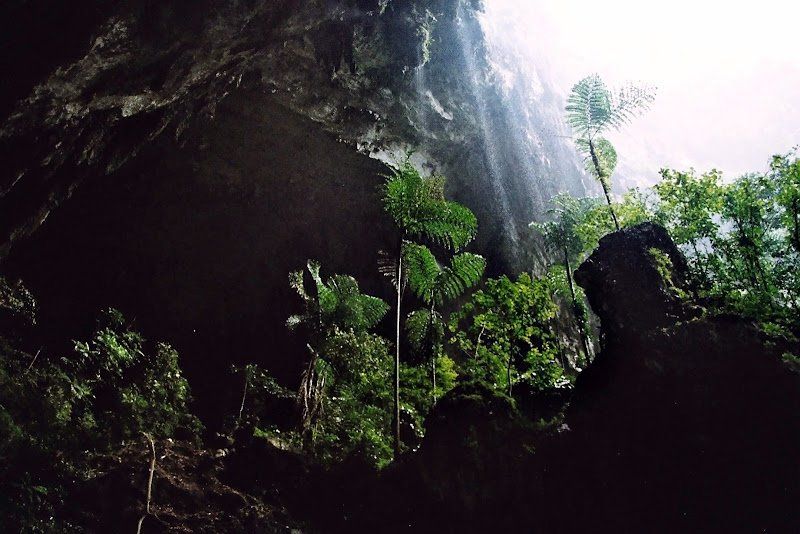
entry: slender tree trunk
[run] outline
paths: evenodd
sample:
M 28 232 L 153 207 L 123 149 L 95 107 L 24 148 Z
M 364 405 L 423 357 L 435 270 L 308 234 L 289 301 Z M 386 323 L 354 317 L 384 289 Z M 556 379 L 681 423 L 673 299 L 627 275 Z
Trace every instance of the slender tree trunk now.
M 620 227 L 611 199 L 606 176 L 601 167 L 593 142 L 589 139 L 589 146 L 591 159 L 599 180 L 603 189 L 616 230 L 619 231 Z
M 394 381 L 393 385 L 394 401 L 394 414 L 393 418 L 394 436 L 394 453 L 395 459 L 399 458 L 400 452 L 400 402 L 399 398 L 400 380 L 400 352 L 401 330 L 401 310 L 402 288 L 402 238 L 401 240 L 398 253 L 397 273 L 396 284 L 396 346 L 394 366 Z
M 618 232 L 620 229 L 620 225 L 618 219 L 614 210 L 612 202 L 610 197 L 610 193 L 605 178 L 601 182 L 601 183 L 608 205 L 615 227 Z
M 240 425 L 245 405 L 248 388 L 248 374 L 247 367 L 245 367 L 244 372 L 244 384 L 240 406 L 238 414 L 236 426 L 238 427 Z
M 304 450 L 309 451 L 313 444 L 313 437 L 314 425 L 319 409 L 319 397 L 321 389 L 320 380 L 316 372 L 316 363 L 318 355 L 308 344 L 307 346 L 311 354 L 311 358 L 301 379 L 301 385 L 299 402 L 301 403 L 301 436 Z
M 577 299 L 575 291 L 568 251 L 564 247 L 564 257 L 566 273 L 572 301 L 573 308 L 573 312 L 577 312 Z M 591 354 L 587 337 L 584 326 L 582 317 L 578 317 L 576 313 L 576 320 L 584 351 L 585 359 L 587 366 L 591 358 Z
M 512 357 L 510 353 L 508 358 L 507 373 L 507 384 L 508 390 L 507 392 L 509 397 L 513 396 L 512 395 L 512 382 L 511 377 L 512 361 Z
M 436 359 L 435 354 L 432 360 L 432 379 L 433 389 L 432 388 L 433 405 L 435 406 L 437 402 L 436 385 Z
M 148 434 L 143 432 L 142 433 L 146 438 L 150 446 L 151 458 L 150 462 L 148 480 L 146 492 L 146 502 L 145 513 L 140 518 L 137 525 L 137 534 L 141 533 L 143 523 L 146 517 L 152 515 L 151 508 L 152 494 L 152 490 L 154 475 L 156 464 L 156 453 L 154 441 L 152 437 Z
M 800 201 L 797 199 L 793 199 L 792 206 L 792 213 L 794 226 L 793 231 L 793 237 L 792 241 L 793 245 L 797 252 L 800 252 Z
M 433 405 L 435 406 L 437 402 L 436 387 L 436 362 L 438 341 L 432 348 L 431 352 L 432 374 L 432 395 Z M 434 301 L 432 297 L 429 313 L 429 320 L 428 331 L 433 333 L 435 306 Z

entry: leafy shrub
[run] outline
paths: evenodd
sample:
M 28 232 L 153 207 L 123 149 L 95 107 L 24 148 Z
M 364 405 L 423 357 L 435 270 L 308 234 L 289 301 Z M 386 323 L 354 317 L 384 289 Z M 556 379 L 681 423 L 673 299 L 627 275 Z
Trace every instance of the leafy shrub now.
M 178 363 L 178 353 L 167 343 L 157 343 L 153 351 L 145 352 L 145 339 L 126 325 L 124 318 L 117 310 L 109 309 L 104 312 L 98 322 L 98 327 L 91 340 L 75 343 L 75 358 L 63 361 L 69 375 L 71 389 L 75 397 L 76 409 L 73 415 L 106 444 L 133 437 L 144 431 L 163 438 L 172 435 L 178 427 L 185 427 L 196 433 L 199 429 L 199 421 L 188 413 L 188 404 L 191 399 L 188 383 L 184 377 Z
M 327 461 L 340 461 L 355 452 L 376 466 L 383 466 L 392 459 L 391 422 L 392 391 L 391 386 L 392 369 L 388 343 L 382 337 L 366 332 L 334 331 L 324 343 L 325 358 L 330 364 L 330 380 L 321 416 L 314 434 L 314 448 L 317 455 Z
M 19 319 L 32 325 L 36 323 L 36 302 L 33 296 L 21 282 L 11 283 L 3 277 L 0 277 L 0 326 L 3 326 L 4 319 L 11 318 Z
M 159 342 L 149 351 L 142 336 L 127 327 L 121 314 L 113 309 L 102 314 L 95 333 L 89 342 L 75 342 L 75 352 L 70 357 L 56 358 L 46 354 L 31 355 L 21 350 L 0 331 L 0 493 L 4 497 L 0 503 L 0 523 L 10 531 L 37 532 L 66 532 L 74 530 L 72 526 L 54 518 L 63 504 L 65 484 L 79 476 L 93 452 L 111 447 L 121 439 L 134 437 L 142 431 L 163 437 L 170 436 L 180 425 L 199 432 L 199 421 L 188 413 L 189 387 L 178 366 L 178 354 L 168 345 Z M 0 302 L 0 313 L 15 310 L 35 311 L 35 305 L 27 292 L 16 288 L 11 299 L 6 292 Z
M 483 382 L 500 391 L 510 393 L 515 383 L 522 381 L 528 382 L 534 389 L 544 389 L 565 384 L 563 370 L 557 362 L 558 347 L 550 325 L 557 308 L 551 297 L 551 288 L 545 280 L 534 280 L 527 274 L 521 274 L 515 283 L 506 276 L 487 280 L 485 288 L 473 294 L 470 300 L 456 313 L 451 317 L 450 328 L 453 335 L 452 342 L 465 356 L 463 372 L 467 380 Z

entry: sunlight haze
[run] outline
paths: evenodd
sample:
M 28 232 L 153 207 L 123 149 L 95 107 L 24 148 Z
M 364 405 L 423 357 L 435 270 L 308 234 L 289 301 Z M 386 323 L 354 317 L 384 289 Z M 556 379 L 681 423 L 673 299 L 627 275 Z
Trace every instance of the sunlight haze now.
M 630 81 L 658 87 L 656 100 L 651 110 L 618 133 L 609 134 L 620 152 L 620 171 L 630 183 L 652 183 L 659 168 L 665 166 L 703 170 L 714 167 L 732 175 L 765 169 L 771 153 L 785 152 L 800 142 L 800 47 L 797 40 L 797 22 L 800 18 L 800 3 L 777 0 L 767 0 L 758 3 L 680 0 L 662 3 L 615 0 L 592 4 L 579 0 L 486 0 L 487 17 L 508 28 L 508 38 L 523 40 L 542 78 L 550 81 L 563 96 L 574 83 L 589 73 L 598 73 L 612 88 Z

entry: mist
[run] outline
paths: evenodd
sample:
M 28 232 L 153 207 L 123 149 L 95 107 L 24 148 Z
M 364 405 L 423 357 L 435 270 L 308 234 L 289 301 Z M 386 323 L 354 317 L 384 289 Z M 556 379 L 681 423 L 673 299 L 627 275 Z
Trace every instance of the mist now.
M 657 87 L 657 98 L 650 111 L 620 131 L 609 135 L 620 153 L 620 164 L 615 178 L 617 191 L 631 186 L 653 184 L 661 167 L 704 170 L 717 168 L 730 178 L 749 171 L 764 171 L 772 154 L 785 152 L 800 143 L 800 56 L 796 40 L 796 22 L 800 17 L 800 4 L 776 0 L 751 3 L 673 1 L 668 3 L 644 3 L 631 0 L 613 0 L 596 5 L 575 0 L 487 0 L 485 24 L 517 48 L 520 59 L 533 61 L 540 80 L 545 80 L 564 98 L 576 81 L 591 73 L 598 73 L 612 88 L 631 81 Z

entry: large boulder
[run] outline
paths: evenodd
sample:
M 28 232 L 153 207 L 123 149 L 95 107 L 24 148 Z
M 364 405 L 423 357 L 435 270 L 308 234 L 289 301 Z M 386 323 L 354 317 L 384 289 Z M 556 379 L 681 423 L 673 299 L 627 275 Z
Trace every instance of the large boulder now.
M 567 422 L 571 430 L 565 438 L 565 450 L 575 456 L 571 461 L 560 460 L 566 466 L 562 491 L 573 496 L 574 503 L 561 508 L 566 524 L 576 529 L 594 524 L 610 531 L 665 531 L 788 532 L 800 529 L 800 513 L 796 505 L 800 492 L 800 456 L 796 455 L 800 437 L 800 379 L 783 361 L 783 354 L 798 351 L 798 346 L 768 337 L 744 318 L 708 313 L 690 304 L 685 261 L 662 227 L 647 223 L 607 236 L 575 275 L 602 321 L 604 347 L 595 361 L 578 379 Z M 576 513 L 589 508 L 591 514 Z
M 685 306 L 681 298 L 690 291 L 686 261 L 663 227 L 652 223 L 645 223 L 601 238 L 599 248 L 575 271 L 575 280 L 584 288 L 593 310 L 600 318 L 604 332 L 622 333 L 626 331 L 638 332 L 673 322 L 685 313 Z

